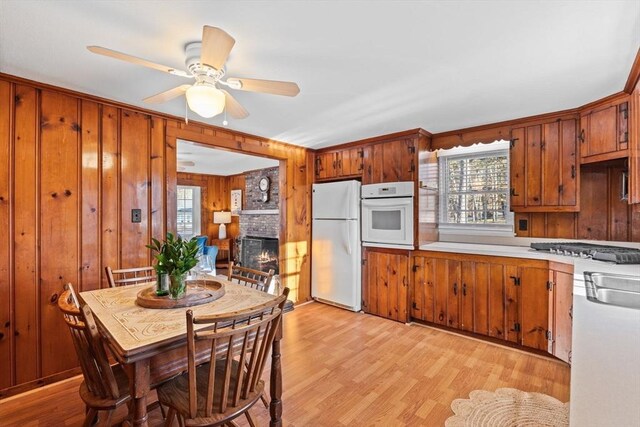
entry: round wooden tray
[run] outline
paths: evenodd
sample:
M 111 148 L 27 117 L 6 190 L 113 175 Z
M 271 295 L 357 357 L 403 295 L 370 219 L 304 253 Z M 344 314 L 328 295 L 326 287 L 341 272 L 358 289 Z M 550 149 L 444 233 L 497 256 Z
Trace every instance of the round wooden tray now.
M 195 290 L 191 288 L 193 281 L 189 280 L 186 281 L 187 290 L 185 296 L 179 299 L 172 299 L 169 295 L 163 296 L 156 295 L 156 286 L 149 287 L 142 290 L 138 293 L 136 301 L 138 305 L 146 308 L 159 309 L 166 309 L 195 306 L 207 303 L 221 298 L 225 293 L 225 285 L 215 280 L 197 280 L 197 281 L 202 289 Z

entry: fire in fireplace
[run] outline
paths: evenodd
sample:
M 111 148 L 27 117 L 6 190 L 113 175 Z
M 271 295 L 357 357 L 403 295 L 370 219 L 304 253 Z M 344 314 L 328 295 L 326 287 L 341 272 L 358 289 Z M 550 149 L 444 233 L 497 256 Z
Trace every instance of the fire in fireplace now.
M 278 260 L 279 250 L 278 239 L 274 238 L 257 237 L 253 236 L 247 236 L 241 239 L 241 254 L 240 261 L 243 266 L 263 271 L 267 271 L 272 268 L 277 275 L 279 271 L 279 264 Z

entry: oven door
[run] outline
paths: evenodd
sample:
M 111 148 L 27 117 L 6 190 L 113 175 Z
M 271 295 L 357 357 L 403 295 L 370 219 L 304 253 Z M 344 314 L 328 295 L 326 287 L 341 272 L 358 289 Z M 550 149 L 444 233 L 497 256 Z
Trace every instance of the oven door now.
M 362 199 L 362 241 L 367 246 L 374 246 L 379 243 L 382 247 L 390 247 L 394 245 L 404 248 L 413 248 L 413 197 L 408 197 L 404 198 Z

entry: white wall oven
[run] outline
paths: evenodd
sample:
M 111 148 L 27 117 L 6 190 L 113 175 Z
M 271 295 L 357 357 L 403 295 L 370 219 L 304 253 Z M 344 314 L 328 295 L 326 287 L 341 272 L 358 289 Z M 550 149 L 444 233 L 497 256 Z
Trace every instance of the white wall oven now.
M 362 210 L 362 238 L 363 246 L 405 249 L 413 249 L 414 245 L 414 182 L 396 182 L 390 183 L 363 185 L 361 190 L 362 200 L 361 206 Z

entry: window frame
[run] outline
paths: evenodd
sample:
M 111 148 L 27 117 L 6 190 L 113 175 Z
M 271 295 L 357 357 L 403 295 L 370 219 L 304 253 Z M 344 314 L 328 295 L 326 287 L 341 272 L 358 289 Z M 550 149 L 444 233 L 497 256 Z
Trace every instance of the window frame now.
M 446 150 L 442 149 L 437 151 L 439 176 L 439 200 L 438 219 L 440 234 L 456 234 L 488 236 L 511 237 L 515 236 L 514 227 L 514 216 L 510 204 L 510 151 L 509 140 L 499 140 L 488 144 L 480 143 L 467 147 L 456 147 Z M 448 221 L 448 199 L 450 195 L 448 177 L 448 162 L 452 160 L 468 159 L 492 157 L 502 157 L 506 157 L 506 187 L 504 191 L 488 191 L 466 192 L 466 194 L 486 194 L 503 193 L 506 197 L 506 204 L 505 215 L 506 223 L 502 224 L 496 223 L 475 224 L 461 223 L 453 223 Z
M 202 217 L 201 213 L 202 199 L 202 190 L 200 186 L 184 185 L 177 185 L 176 198 L 176 232 L 185 239 L 189 239 L 193 237 L 201 235 L 202 225 Z M 188 189 L 192 191 L 191 200 L 192 204 L 191 225 L 192 234 L 185 234 L 180 225 L 181 224 L 178 219 L 180 210 L 179 205 L 179 200 L 190 200 L 188 199 L 180 199 L 179 195 L 180 193 L 179 189 Z

